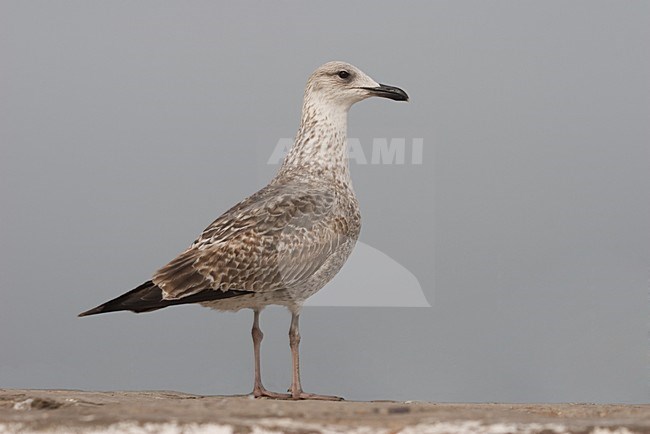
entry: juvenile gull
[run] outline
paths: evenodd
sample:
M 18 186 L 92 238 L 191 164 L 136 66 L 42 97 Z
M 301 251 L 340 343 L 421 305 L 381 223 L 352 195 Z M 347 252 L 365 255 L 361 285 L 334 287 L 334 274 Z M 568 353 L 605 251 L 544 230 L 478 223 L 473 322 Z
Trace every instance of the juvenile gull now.
M 249 307 L 254 313 L 252 332 L 255 363 L 254 396 L 288 399 L 341 399 L 334 396 L 320 395 L 303 392 L 300 381 L 299 362 L 299 315 L 303 303 L 333 278 L 348 258 L 357 240 L 361 225 L 358 203 L 352 188 L 347 159 L 346 135 L 348 111 L 353 104 L 372 96 L 384 97 L 399 101 L 408 101 L 408 96 L 402 89 L 378 83 L 354 66 L 344 62 L 334 61 L 322 65 L 309 77 L 304 94 L 301 123 L 294 143 L 277 174 L 266 187 L 232 207 L 206 228 L 200 236 L 181 254 L 156 272 L 151 279 L 129 292 L 79 315 L 84 316 L 116 311 L 129 310 L 137 313 L 151 311 L 178 304 L 196 303 L 222 311 L 236 311 Z M 259 314 L 269 304 L 286 306 L 292 314 L 289 337 L 292 360 L 292 383 L 288 394 L 272 392 L 265 389 L 261 381 L 260 348 L 263 334 L 259 326 Z

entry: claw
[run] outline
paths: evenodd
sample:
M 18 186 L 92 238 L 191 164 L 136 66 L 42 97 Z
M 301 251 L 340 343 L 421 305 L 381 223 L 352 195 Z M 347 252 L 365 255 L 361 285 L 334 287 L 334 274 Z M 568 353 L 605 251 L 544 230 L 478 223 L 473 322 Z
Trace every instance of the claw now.
M 292 395 L 287 393 L 281 393 L 273 392 L 269 391 L 262 387 L 263 388 L 255 388 L 252 394 L 255 398 L 261 398 L 282 399 L 286 400 L 288 399 L 292 399 Z
M 327 395 L 323 395 L 301 392 L 296 396 L 292 395 L 292 399 L 299 400 L 316 400 L 337 401 L 342 401 L 345 399 L 337 396 Z

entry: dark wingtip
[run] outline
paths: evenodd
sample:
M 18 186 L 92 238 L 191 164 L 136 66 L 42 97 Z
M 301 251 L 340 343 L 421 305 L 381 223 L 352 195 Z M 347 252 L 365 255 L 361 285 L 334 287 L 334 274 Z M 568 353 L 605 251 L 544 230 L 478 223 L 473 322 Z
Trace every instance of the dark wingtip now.
M 96 307 L 87 311 L 78 314 L 78 317 L 83 317 L 98 314 L 103 312 L 103 306 L 99 306 L 97 307 Z
M 114 299 L 87 311 L 78 314 L 78 318 L 98 314 L 120 311 L 130 311 L 136 313 L 150 312 L 170 306 L 179 304 L 198 303 L 223 299 L 251 293 L 249 291 L 231 290 L 226 292 L 213 290 L 208 288 L 194 294 L 178 299 L 167 300 L 163 298 L 162 290 L 150 281 L 148 281 L 138 287 Z

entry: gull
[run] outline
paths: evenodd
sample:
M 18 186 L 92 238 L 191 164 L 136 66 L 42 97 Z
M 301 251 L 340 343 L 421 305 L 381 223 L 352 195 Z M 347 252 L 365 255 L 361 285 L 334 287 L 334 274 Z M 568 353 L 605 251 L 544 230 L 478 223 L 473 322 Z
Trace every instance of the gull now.
M 299 319 L 301 308 L 305 301 L 329 282 L 343 266 L 353 249 L 361 228 L 359 205 L 352 187 L 347 158 L 347 114 L 352 105 L 370 97 L 383 97 L 398 101 L 408 101 L 408 96 L 402 89 L 378 83 L 355 66 L 341 61 L 332 61 L 317 68 L 308 79 L 304 95 L 301 122 L 294 142 L 278 172 L 268 185 L 231 208 L 210 224 L 188 248 L 153 274 L 152 279 L 118 297 L 78 315 L 83 316 L 126 310 L 138 313 L 153 311 L 173 305 L 195 303 L 221 311 L 236 311 L 246 308 L 254 310 L 252 333 L 255 366 L 253 396 L 257 398 L 339 400 L 343 398 L 303 392 L 301 385 L 299 363 Z M 286 306 L 291 314 L 289 341 L 292 358 L 292 385 L 286 394 L 269 391 L 263 385 L 261 377 L 260 348 L 263 336 L 259 323 L 260 312 L 268 305 Z

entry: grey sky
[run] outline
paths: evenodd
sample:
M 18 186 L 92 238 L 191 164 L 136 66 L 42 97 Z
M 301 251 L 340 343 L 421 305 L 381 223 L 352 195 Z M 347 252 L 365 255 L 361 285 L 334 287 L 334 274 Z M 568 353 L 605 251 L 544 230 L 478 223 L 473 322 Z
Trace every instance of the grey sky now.
M 648 401 L 648 287 L 650 256 L 650 82 L 650 2 L 555 1 L 325 2 L 58 2 L 1 0 L 0 5 L 0 251 L 0 387 L 108 389 L 169 389 L 208 394 L 248 393 L 252 386 L 251 313 L 219 314 L 197 306 L 178 307 L 140 316 L 126 313 L 79 319 L 76 314 L 138 285 L 190 243 L 219 214 L 266 183 L 278 167 L 266 164 L 278 141 L 297 131 L 304 82 L 315 67 L 334 59 L 352 62 L 378 81 L 404 88 L 412 98 L 408 105 L 373 99 L 356 105 L 350 113 L 349 132 L 369 155 L 374 138 L 423 138 L 422 165 L 353 165 L 352 173 L 364 220 L 361 241 L 391 258 L 417 278 L 432 308 L 307 308 L 301 322 L 304 389 L 356 399 L 411 399 L 453 401 Z M 265 386 L 280 391 L 289 385 L 288 313 L 275 307 L 262 315 Z M 355 274 L 358 287 L 374 280 Z

